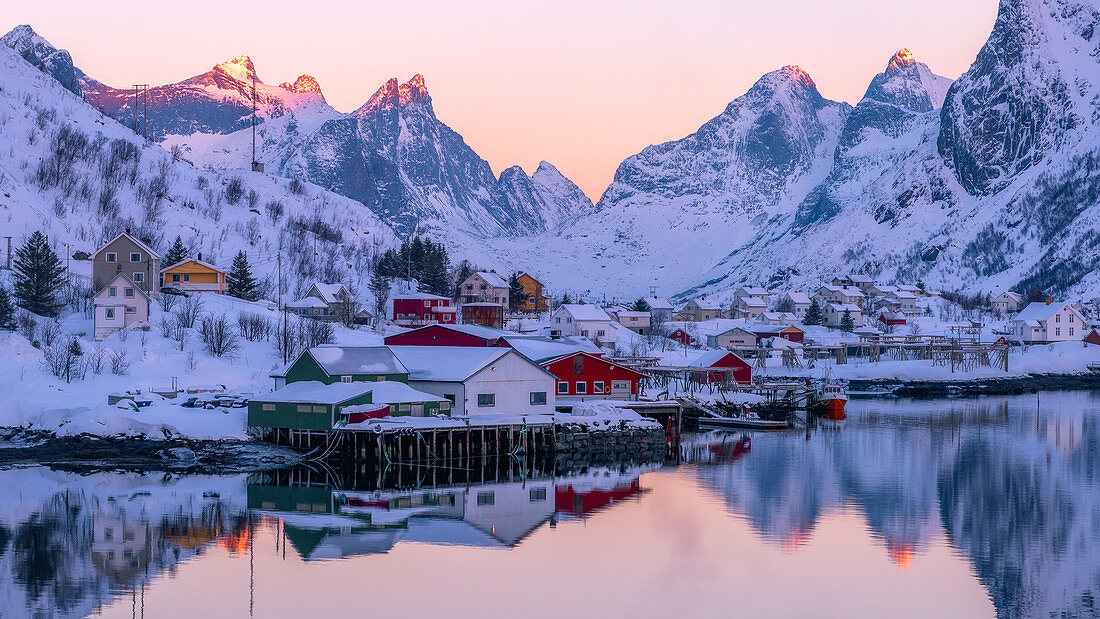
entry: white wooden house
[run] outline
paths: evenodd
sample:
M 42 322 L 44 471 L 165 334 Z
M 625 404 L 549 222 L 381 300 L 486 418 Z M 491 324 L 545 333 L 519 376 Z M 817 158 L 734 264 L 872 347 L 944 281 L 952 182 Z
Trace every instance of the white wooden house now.
M 1012 336 L 1025 343 L 1040 343 L 1064 341 L 1081 341 L 1087 333 L 1087 319 L 1069 303 L 1047 303 L 1032 303 L 1023 308 L 1010 323 Z
M 702 299 L 692 299 L 687 302 L 680 311 L 679 314 L 689 321 L 700 322 L 722 317 L 722 311 L 720 306 L 716 303 Z
M 845 311 L 849 312 L 852 320 L 853 327 L 859 327 L 864 325 L 862 309 L 854 304 L 834 303 L 826 303 L 823 313 L 823 324 L 828 327 L 839 328 L 841 325 Z
M 990 304 L 994 312 L 1005 315 L 1017 312 L 1026 305 L 1024 297 L 1017 293 L 1010 291 L 1005 291 L 996 296 L 991 296 L 990 300 Z
M 286 309 L 290 312 L 300 316 L 326 321 L 337 321 L 343 313 L 354 309 L 354 300 L 349 290 L 342 284 L 331 284 L 315 282 L 308 289 L 302 299 L 286 303 Z
M 797 291 L 793 291 L 785 294 L 780 301 L 781 304 L 789 304 L 791 312 L 800 320 L 804 317 L 806 312 L 810 306 L 812 301 L 809 296 L 805 293 Z
M 588 304 L 563 304 L 551 314 L 549 331 L 551 336 L 557 337 L 577 335 L 587 337 L 600 343 L 613 344 L 616 338 L 617 330 L 615 321 L 600 306 Z
M 476 272 L 459 285 L 459 299 L 460 304 L 484 302 L 493 303 L 501 305 L 507 310 L 509 309 L 509 284 L 502 276 L 493 272 Z
M 125 272 L 119 272 L 93 298 L 94 312 L 94 340 L 99 341 L 120 330 L 127 328 L 150 328 L 149 313 L 150 297 L 142 288 L 133 282 Z

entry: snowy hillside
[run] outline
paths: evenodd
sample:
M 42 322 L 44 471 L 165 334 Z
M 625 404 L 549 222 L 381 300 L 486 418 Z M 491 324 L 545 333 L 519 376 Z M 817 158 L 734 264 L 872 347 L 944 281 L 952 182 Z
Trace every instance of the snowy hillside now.
M 993 33 L 971 68 L 950 88 L 941 112 L 920 113 L 893 102 L 863 100 L 850 117 L 829 178 L 794 212 L 774 219 L 746 245 L 732 252 L 690 291 L 724 295 L 743 282 L 806 284 L 852 269 L 886 280 L 925 281 L 937 287 L 982 290 L 1013 287 L 1042 289 L 1053 293 L 1094 295 L 1100 282 L 1100 261 L 1096 249 L 1100 236 L 1100 144 L 1096 127 L 1100 120 L 1100 86 L 1092 76 L 1100 74 L 1100 48 L 1095 30 L 1100 14 L 1093 6 L 1067 0 L 1003 0 Z M 918 82 L 913 78 L 902 92 L 911 92 Z M 868 97 L 882 92 L 872 85 Z
M 210 262 L 226 264 L 239 249 L 246 251 L 258 276 L 270 282 L 282 236 L 287 293 L 293 294 L 314 277 L 359 283 L 367 256 L 396 242 L 392 231 L 362 204 L 312 186 L 291 187 L 287 180 L 245 171 L 202 171 L 134 135 L 133 131 L 106 117 L 5 46 L 0 46 L 0 192 L 0 219 L 17 246 L 34 231 L 43 230 L 63 257 L 67 250 L 90 252 L 126 228 L 163 252 L 178 234 L 191 250 Z

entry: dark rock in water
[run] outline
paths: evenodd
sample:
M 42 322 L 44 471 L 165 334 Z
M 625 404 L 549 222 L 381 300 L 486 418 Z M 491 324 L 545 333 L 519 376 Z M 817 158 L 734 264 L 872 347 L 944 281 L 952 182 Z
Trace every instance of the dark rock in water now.
M 196 459 L 196 455 L 194 451 L 186 447 L 170 447 L 159 452 L 160 457 L 166 460 L 173 460 L 183 462 L 189 462 Z

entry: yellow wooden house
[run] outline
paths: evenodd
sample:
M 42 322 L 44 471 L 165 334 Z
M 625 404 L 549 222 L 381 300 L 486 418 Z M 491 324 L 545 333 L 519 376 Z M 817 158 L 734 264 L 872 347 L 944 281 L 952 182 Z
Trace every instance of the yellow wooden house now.
M 186 259 L 161 270 L 160 282 L 162 287 L 174 287 L 186 292 L 198 292 L 223 294 L 227 291 L 224 271 L 210 264 L 197 259 Z

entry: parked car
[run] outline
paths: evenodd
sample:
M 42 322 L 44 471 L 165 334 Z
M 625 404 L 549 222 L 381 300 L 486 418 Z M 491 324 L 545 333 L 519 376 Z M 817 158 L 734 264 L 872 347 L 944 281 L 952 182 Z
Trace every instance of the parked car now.
M 169 286 L 165 286 L 158 289 L 162 294 L 187 297 L 190 296 L 186 292 L 176 287 Z
M 192 396 L 181 402 L 180 405 L 189 408 L 203 408 L 210 402 L 210 398 L 201 396 Z

